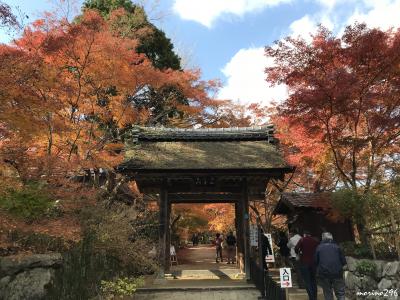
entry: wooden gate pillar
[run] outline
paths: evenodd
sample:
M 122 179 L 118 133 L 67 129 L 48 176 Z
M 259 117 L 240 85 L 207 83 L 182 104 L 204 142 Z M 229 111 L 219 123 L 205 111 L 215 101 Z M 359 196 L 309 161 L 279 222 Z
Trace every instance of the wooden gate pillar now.
M 235 216 L 237 244 L 237 263 L 239 267 L 241 273 L 245 273 L 244 262 L 244 247 L 243 226 L 243 213 L 242 198 L 235 203 Z
M 159 200 L 159 266 L 160 268 L 159 273 L 159 277 L 162 278 L 165 276 L 165 272 L 168 272 L 170 268 L 170 224 L 170 213 L 171 205 L 168 198 L 168 192 L 164 184 L 164 186 L 161 189 Z
M 248 199 L 247 180 L 243 178 L 242 185 L 242 192 L 241 199 L 236 203 L 235 208 L 236 220 L 237 238 L 238 260 L 239 267 L 241 272 L 246 274 L 246 279 L 250 279 L 250 256 L 249 225 L 249 206 Z
M 245 267 L 246 279 L 250 281 L 250 254 L 251 256 L 250 249 L 250 228 L 249 223 L 250 219 L 249 210 L 249 201 L 248 194 L 247 181 L 246 177 L 243 181 L 242 191 L 242 195 L 243 217 L 243 233 L 244 241 Z

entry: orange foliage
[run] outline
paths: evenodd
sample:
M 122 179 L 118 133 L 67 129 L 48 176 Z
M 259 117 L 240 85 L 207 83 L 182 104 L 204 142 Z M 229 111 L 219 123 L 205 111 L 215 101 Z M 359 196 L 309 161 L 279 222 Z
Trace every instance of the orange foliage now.
M 134 50 L 138 41 L 114 35 L 106 21 L 95 11 L 86 10 L 79 23 L 70 24 L 63 21 L 58 22 L 50 15 L 45 19 L 38 20 L 25 30 L 23 37 L 16 41 L 14 45 L 0 45 L 0 87 L 2 91 L 0 104 L 2 133 L 0 146 L 2 159 L 17 169 L 22 180 L 45 177 L 49 179 L 56 175 L 64 177 L 88 168 L 110 168 L 120 163 L 122 158 L 119 132 L 132 124 L 146 124 L 152 112 L 136 108 L 129 99 L 138 95 L 149 87 L 157 89 L 163 86 L 178 86 L 180 91 L 189 101 L 191 105 L 181 105 L 177 101 L 174 105 L 184 112 L 184 118 L 175 122 L 179 126 L 189 126 L 202 123 L 209 127 L 223 119 L 216 114 L 222 106 L 227 107 L 228 103 L 211 99 L 208 94 L 219 86 L 213 81 L 206 82 L 199 80 L 200 74 L 199 70 L 187 71 L 161 70 L 154 68 L 148 59 Z
M 230 230 L 235 231 L 235 209 L 234 205 L 227 203 L 219 203 L 217 204 L 208 204 L 204 206 L 204 210 L 206 211 L 209 218 L 209 227 L 211 231 L 213 231 L 225 234 L 229 233 Z
M 217 203 L 213 204 L 175 204 L 173 208 L 173 215 L 175 218 L 179 215 L 183 218 L 195 218 L 193 222 L 190 227 L 196 227 L 192 229 L 197 232 L 207 231 L 224 233 L 225 235 L 230 230 L 234 230 L 235 226 L 234 222 L 235 220 L 235 210 L 234 205 L 227 203 Z M 199 219 L 204 221 L 204 226 L 195 222 Z M 187 226 L 186 222 L 183 223 Z M 181 230 L 184 228 L 180 228 Z
M 196 126 L 220 127 L 248 125 L 249 121 L 242 109 L 228 101 L 221 101 L 213 99 L 220 84 L 216 81 L 201 81 L 199 70 L 162 70 L 155 68 L 145 55 L 135 51 L 139 41 L 116 34 L 111 21 L 106 21 L 97 11 L 85 10 L 79 22 L 69 23 L 64 19 L 60 21 L 54 14 L 46 14 L 44 18 L 36 21 L 26 28 L 22 37 L 10 45 L 0 45 L 0 174 L 2 192 L 5 185 L 18 188 L 29 181 L 45 181 L 54 198 L 62 200 L 60 204 L 66 213 L 95 199 L 96 191 L 83 188 L 72 179 L 83 174 L 89 169 L 112 169 L 123 160 L 123 144 L 132 125 L 157 124 L 157 118 L 150 108 L 137 107 L 134 100 L 150 89 L 160 90 L 164 87 L 172 86 L 177 88 L 187 104 L 172 96 L 167 98 L 168 105 L 182 112 L 182 116 L 171 121 L 172 125 L 186 127 Z

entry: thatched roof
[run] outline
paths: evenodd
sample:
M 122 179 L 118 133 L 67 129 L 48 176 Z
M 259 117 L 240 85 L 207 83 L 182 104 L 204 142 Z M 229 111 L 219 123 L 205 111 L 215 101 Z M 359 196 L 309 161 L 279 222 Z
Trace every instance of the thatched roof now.
M 158 128 L 140 128 L 136 133 L 132 145 L 125 148 L 125 161 L 120 167 L 124 169 L 165 169 L 172 170 L 195 169 L 199 170 L 212 169 L 266 169 L 287 168 L 287 165 L 274 145 L 273 130 L 272 126 L 265 127 L 210 129 L 193 129 L 189 130 Z
M 275 148 L 275 146 L 263 141 L 241 141 L 223 142 L 219 141 L 213 142 L 143 142 L 136 145 L 126 151 L 126 161 L 123 165 L 132 169 L 226 169 L 256 169 L 279 168 L 287 167 L 283 159 Z

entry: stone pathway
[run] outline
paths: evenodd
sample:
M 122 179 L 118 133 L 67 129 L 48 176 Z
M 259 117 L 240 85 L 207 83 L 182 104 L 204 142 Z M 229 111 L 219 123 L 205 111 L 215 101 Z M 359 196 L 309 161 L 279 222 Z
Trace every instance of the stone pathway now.
M 253 284 L 247 283 L 243 278 L 244 274 L 240 274 L 240 270 L 236 264 L 218 263 L 215 262 L 215 248 L 210 245 L 199 245 L 199 246 L 180 249 L 177 254 L 179 264 L 172 266 L 171 272 L 164 282 L 150 280 L 146 283 L 145 287 L 138 290 L 135 294 L 134 299 L 141 300 L 189 300 L 187 299 L 200 300 L 256 300 L 260 295 L 260 293 Z
M 202 245 L 194 247 L 180 249 L 177 254 L 179 264 L 171 266 L 171 275 L 172 279 L 193 280 L 228 279 L 235 280 L 244 278 L 244 274 L 241 274 L 237 264 L 227 264 L 226 261 L 218 263 L 215 260 L 215 247 L 208 245 Z
M 224 262 L 216 263 L 215 258 L 215 247 L 211 245 L 200 245 L 198 246 L 185 248 L 183 249 L 179 249 L 177 253 L 178 261 L 178 266 L 174 265 L 171 270 L 178 270 L 215 269 L 236 269 L 239 267 L 235 264 L 226 264 L 226 258 L 227 256 L 224 250 L 223 253 Z
M 254 285 L 245 281 L 236 264 L 215 263 L 215 248 L 210 245 L 201 245 L 178 250 L 177 254 L 179 264 L 172 266 L 171 273 L 166 276 L 166 280 L 154 282 L 154 278 L 146 280 L 146 286 L 138 290 L 133 299 L 140 300 L 237 300 L 255 300 L 260 297 L 260 293 Z M 289 300 L 308 300 L 306 290 L 297 288 L 294 277 L 294 288 L 289 289 Z M 275 281 L 279 283 L 279 269 L 271 269 L 270 274 Z M 322 291 L 319 290 L 318 298 L 323 299 Z

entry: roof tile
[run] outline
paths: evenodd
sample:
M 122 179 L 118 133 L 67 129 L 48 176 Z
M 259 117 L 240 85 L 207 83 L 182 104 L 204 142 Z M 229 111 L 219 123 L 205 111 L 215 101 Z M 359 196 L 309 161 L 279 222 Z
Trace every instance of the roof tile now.
M 319 193 L 283 193 L 281 199 L 284 202 L 288 203 L 294 207 L 310 207 L 315 208 L 328 209 L 332 208 L 331 199 L 331 193 L 325 192 Z

